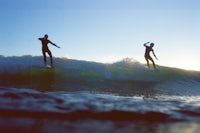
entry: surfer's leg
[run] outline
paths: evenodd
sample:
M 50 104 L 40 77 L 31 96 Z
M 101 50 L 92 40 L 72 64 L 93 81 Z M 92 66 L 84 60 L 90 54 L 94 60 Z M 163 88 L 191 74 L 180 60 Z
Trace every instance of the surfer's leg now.
M 149 64 L 149 60 L 146 58 L 145 57 L 147 64 L 148 68 L 150 68 Z
M 153 64 L 154 68 L 156 68 L 156 66 L 152 58 L 150 56 L 149 61 L 150 59 Z
M 43 51 L 43 56 L 44 64 L 46 67 L 46 56 L 45 51 Z
M 48 53 L 50 57 L 51 68 L 52 66 L 53 68 L 53 61 L 51 51 L 49 49 Z

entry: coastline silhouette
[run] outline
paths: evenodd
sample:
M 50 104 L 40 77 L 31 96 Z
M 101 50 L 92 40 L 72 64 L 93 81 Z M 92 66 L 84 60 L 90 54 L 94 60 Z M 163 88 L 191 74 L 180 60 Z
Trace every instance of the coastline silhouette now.
M 48 47 L 48 43 L 49 43 L 57 47 L 57 48 L 61 48 L 49 40 L 48 41 L 48 36 L 46 33 L 43 38 L 37 38 L 41 41 L 42 45 L 42 50 L 44 61 L 45 68 L 47 64 L 46 63 L 46 54 L 47 52 L 50 58 L 50 62 L 52 69 L 54 67 L 53 64 L 52 54 Z
M 154 45 L 154 43 L 147 42 L 147 43 L 144 44 L 144 45 L 146 48 L 144 57 L 145 57 L 147 64 L 148 68 L 150 68 L 149 61 L 150 60 L 153 64 L 154 70 L 156 67 L 155 62 L 154 61 L 150 55 L 150 52 L 152 52 L 155 58 L 158 60 L 158 59 L 155 54 L 153 49 Z M 147 46 L 148 43 L 150 43 L 150 46 Z

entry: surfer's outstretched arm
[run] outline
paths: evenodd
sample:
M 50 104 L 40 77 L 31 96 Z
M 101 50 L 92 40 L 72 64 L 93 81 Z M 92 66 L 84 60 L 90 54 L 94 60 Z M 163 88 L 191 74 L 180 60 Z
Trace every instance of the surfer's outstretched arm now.
M 152 52 L 155 58 L 158 60 L 158 59 L 155 54 L 153 50 L 152 51 Z
M 151 42 L 149 42 L 145 43 L 144 46 L 147 46 L 145 45 Z
M 50 41 L 49 43 L 50 43 L 58 48 L 61 48 L 55 44 L 54 43 Z

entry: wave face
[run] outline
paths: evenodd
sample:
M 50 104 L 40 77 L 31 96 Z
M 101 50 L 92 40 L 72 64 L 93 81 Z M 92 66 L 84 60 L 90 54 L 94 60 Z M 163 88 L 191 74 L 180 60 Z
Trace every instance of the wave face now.
M 179 69 L 159 66 L 157 70 L 148 69 L 142 64 L 133 59 L 127 58 L 121 61 L 111 64 L 107 64 L 59 58 L 54 59 L 55 69 L 44 68 L 42 57 L 23 56 L 21 57 L 6 57 L 0 56 L 0 132 L 33 133 L 53 133 L 57 132 L 64 133 L 68 132 L 73 133 L 108 133 L 112 132 L 123 133 L 131 133 L 135 132 L 140 133 L 172 133 L 176 132 L 187 133 L 198 133 L 200 130 L 200 112 L 199 114 L 200 106 L 200 73 L 195 71 L 187 71 Z
M 108 93 L 112 93 L 120 95 L 152 95 L 200 95 L 200 88 L 199 90 L 200 83 L 200 72 L 192 71 L 187 71 L 179 69 L 160 66 L 159 65 L 158 70 L 154 70 L 148 69 L 142 64 L 133 59 L 127 58 L 121 61 L 110 64 L 104 64 L 100 63 L 83 61 L 60 58 L 54 58 L 55 69 L 47 69 L 43 68 L 43 61 L 42 57 L 23 56 L 21 57 L 6 57 L 0 56 L 0 85 L 5 87 L 9 87 L 26 88 L 36 89 L 40 91 L 87 91 Z

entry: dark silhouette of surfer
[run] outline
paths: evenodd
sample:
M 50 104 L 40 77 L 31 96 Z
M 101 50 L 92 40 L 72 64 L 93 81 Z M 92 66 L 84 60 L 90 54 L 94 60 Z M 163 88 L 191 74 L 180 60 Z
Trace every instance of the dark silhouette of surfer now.
M 46 67 L 46 54 L 47 52 L 50 58 L 51 67 L 53 67 L 53 63 L 52 54 L 48 47 L 48 43 L 49 43 L 57 47 L 57 48 L 61 48 L 49 40 L 48 41 L 48 36 L 46 33 L 45 36 L 42 38 L 38 38 L 42 43 L 42 51 L 44 60 L 44 64 Z
M 153 63 L 154 68 L 156 68 L 155 62 L 154 61 L 150 55 L 150 52 L 152 52 L 155 58 L 158 60 L 155 54 L 153 49 L 154 43 L 147 42 L 147 43 L 144 44 L 144 45 L 146 48 L 145 52 L 145 56 L 144 56 L 146 60 L 147 64 L 147 65 L 150 69 L 149 60 Z M 150 43 L 150 46 L 147 46 L 148 43 Z

